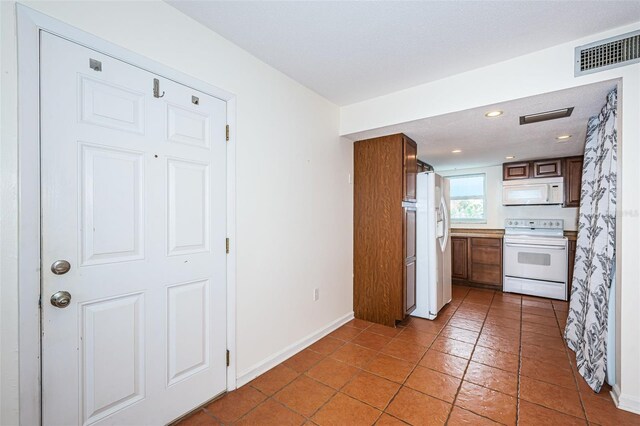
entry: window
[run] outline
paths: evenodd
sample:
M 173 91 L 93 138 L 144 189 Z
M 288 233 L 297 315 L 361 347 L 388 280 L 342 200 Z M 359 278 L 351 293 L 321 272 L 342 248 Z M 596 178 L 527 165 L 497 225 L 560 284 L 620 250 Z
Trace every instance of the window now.
M 485 174 L 475 174 L 473 175 L 450 176 L 450 211 L 451 221 L 455 223 L 471 223 L 486 222 L 485 209 L 486 200 L 485 193 Z

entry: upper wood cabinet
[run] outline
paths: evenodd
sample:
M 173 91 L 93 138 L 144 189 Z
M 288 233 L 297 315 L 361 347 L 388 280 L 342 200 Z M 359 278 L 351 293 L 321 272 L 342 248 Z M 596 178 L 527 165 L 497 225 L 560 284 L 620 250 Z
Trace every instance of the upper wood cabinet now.
M 552 159 L 550 160 L 540 160 L 532 162 L 533 170 L 533 177 L 536 178 L 551 177 L 555 177 L 562 176 L 562 169 L 563 159 Z
M 415 309 L 416 299 L 416 212 L 414 203 L 405 201 L 414 201 L 416 197 L 416 185 L 417 163 L 415 142 L 401 134 L 359 141 L 354 143 L 354 313 L 357 318 L 391 326 Z
M 512 163 L 503 163 L 503 180 L 507 180 L 526 179 L 530 177 L 531 173 L 531 166 L 529 162 L 516 162 Z
M 417 144 L 409 138 L 403 135 L 403 148 L 404 172 L 403 177 L 404 199 L 406 201 L 416 201 L 416 191 L 418 167 L 417 158 Z
M 564 182 L 565 200 L 564 207 L 579 207 L 580 205 L 581 186 L 583 162 L 583 156 L 578 156 L 576 157 L 568 157 L 564 159 L 565 167 L 564 175 L 565 177 Z
M 521 162 L 503 163 L 503 180 L 511 180 L 531 178 L 564 177 L 564 202 L 563 207 L 579 207 L 580 201 L 581 185 L 583 161 L 583 156 L 576 156 L 574 157 L 569 157 Z

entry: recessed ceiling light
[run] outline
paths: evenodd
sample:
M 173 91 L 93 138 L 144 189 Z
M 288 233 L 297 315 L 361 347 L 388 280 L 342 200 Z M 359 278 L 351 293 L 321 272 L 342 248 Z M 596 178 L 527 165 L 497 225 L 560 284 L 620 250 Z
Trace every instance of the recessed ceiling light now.
M 566 134 L 568 135 L 561 135 L 556 137 L 556 139 L 560 141 L 566 140 L 570 138 L 571 138 L 572 135 Z
M 463 151 L 459 149 L 456 149 L 450 152 L 455 153 L 460 153 Z
M 503 114 L 503 111 L 495 110 L 497 111 L 491 111 L 486 113 L 484 117 L 491 118 L 497 117 Z
M 515 156 L 506 156 L 505 159 L 509 160 L 514 159 L 515 159 Z

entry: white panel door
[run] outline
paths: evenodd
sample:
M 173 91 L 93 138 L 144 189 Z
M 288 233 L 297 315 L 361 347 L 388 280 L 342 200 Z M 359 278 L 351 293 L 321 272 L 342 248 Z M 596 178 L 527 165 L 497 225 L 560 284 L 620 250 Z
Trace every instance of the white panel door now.
M 226 390 L 226 179 L 225 102 L 45 32 L 41 36 L 41 157 L 42 247 L 42 348 L 43 424 L 50 425 L 103 424 L 163 425 Z M 49 300 L 58 291 L 67 291 L 72 297 L 67 307 L 55 307 Z M 71 267 L 65 274 L 54 274 L 50 266 L 58 260 L 68 261 Z M 160 97 L 153 96 L 153 78 L 160 80 Z M 101 70 L 97 70 L 95 61 L 101 62 Z

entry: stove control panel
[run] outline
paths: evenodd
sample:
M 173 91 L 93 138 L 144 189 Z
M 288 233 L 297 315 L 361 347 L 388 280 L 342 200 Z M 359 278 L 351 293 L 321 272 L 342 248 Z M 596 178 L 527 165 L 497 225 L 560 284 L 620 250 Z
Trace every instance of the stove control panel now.
M 549 229 L 560 230 L 564 229 L 564 219 L 505 219 L 505 228 L 515 228 L 538 229 Z

